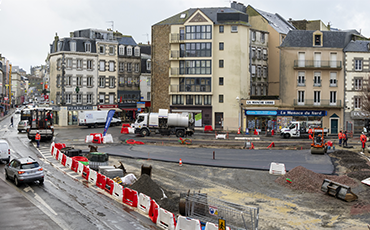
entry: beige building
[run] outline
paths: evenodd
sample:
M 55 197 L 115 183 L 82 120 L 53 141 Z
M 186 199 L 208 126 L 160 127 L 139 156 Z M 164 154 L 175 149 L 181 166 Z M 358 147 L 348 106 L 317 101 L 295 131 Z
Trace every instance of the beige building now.
M 281 51 L 280 80 L 280 109 L 289 109 L 295 111 L 301 111 L 307 116 L 291 116 L 290 120 L 302 120 L 319 122 L 321 127 L 328 128 L 330 134 L 336 134 L 343 128 L 344 116 L 344 102 L 343 104 L 345 83 L 343 62 L 344 58 L 343 48 L 351 41 L 354 31 L 347 32 L 331 31 L 303 31 L 296 30 L 290 31 L 280 47 Z
M 172 17 L 166 19 L 152 26 L 152 109 L 155 113 L 160 109 L 169 109 L 173 112 L 189 111 L 202 115 L 196 117 L 196 126 L 212 125 L 214 129 L 236 130 L 245 123 L 241 104 L 249 97 L 250 84 L 249 65 L 249 46 L 250 26 L 245 6 L 239 3 L 233 2 L 231 7 L 188 9 Z

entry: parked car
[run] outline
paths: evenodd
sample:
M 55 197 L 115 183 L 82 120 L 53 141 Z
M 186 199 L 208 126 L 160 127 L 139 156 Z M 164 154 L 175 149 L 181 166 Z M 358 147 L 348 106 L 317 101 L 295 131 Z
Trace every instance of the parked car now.
M 6 161 L 4 162 L 9 163 L 10 159 L 10 150 L 8 142 L 4 140 L 0 140 L 0 160 L 2 161 Z
M 27 157 L 25 158 L 21 158 L 13 159 L 10 163 L 5 166 L 5 176 L 7 180 L 14 180 L 15 185 L 18 186 L 22 183 L 32 182 L 37 181 L 39 181 L 39 184 L 43 184 L 44 180 L 44 173 L 43 169 L 36 160 L 31 157 Z
M 18 129 L 18 132 L 26 131 L 27 129 L 28 124 L 28 120 L 22 120 L 20 121 L 19 121 L 17 129 Z

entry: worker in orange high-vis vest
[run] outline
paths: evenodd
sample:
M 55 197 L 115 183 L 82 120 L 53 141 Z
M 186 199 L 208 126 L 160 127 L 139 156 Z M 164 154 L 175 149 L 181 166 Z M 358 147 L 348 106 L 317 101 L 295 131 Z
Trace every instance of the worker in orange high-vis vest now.
M 312 135 L 313 133 L 311 126 L 310 126 L 308 131 L 309 137 L 309 139 L 313 139 Z
M 366 135 L 364 133 L 363 131 L 360 137 L 360 140 L 362 144 L 362 147 L 364 153 L 365 151 L 366 143 L 367 139 Z
M 339 142 L 339 146 L 343 145 L 342 144 L 343 134 L 341 130 L 338 134 Z
M 37 133 L 35 137 L 35 139 L 37 142 L 37 148 L 39 148 L 40 138 L 41 140 L 41 134 L 40 136 L 39 131 L 37 131 Z

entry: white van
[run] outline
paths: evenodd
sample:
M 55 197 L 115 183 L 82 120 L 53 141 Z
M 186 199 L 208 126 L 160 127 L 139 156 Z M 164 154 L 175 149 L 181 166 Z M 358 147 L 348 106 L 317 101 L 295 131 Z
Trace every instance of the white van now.
M 88 126 L 88 128 L 92 127 L 93 126 L 95 128 L 99 126 L 99 125 L 103 125 L 104 126 L 106 122 L 108 111 L 109 110 L 103 110 L 101 111 L 97 110 L 95 111 L 79 111 L 79 126 Z M 113 117 L 111 121 L 111 126 L 118 125 L 122 124 L 121 123 L 121 120 Z
M 0 160 L 5 162 L 8 163 L 9 163 L 10 159 L 10 150 L 8 142 L 4 140 L 0 140 Z

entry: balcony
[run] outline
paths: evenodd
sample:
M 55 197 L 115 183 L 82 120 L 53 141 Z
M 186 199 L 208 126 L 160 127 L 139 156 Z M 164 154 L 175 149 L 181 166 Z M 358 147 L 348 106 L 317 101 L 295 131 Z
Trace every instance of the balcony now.
M 178 33 L 171 33 L 170 36 L 170 43 L 178 43 L 183 42 L 185 38 L 184 34 L 181 34 L 181 35 Z
M 170 59 L 173 60 L 178 60 L 180 57 L 180 51 L 178 50 L 171 50 Z
M 303 102 L 298 102 L 295 98 L 293 104 L 295 107 L 310 108 L 314 107 L 319 108 L 340 108 L 342 107 L 341 100 L 337 100 L 334 104 L 332 101 L 331 103 L 329 99 L 321 99 L 320 102 L 314 102 L 314 100 L 312 99 L 307 99 Z
M 177 67 L 171 67 L 170 72 L 170 77 L 179 77 L 180 73 L 179 75 L 179 68 Z
M 306 60 L 294 60 L 294 69 L 317 69 L 326 70 L 324 69 L 331 70 L 338 70 L 342 69 L 342 62 L 340 61 L 324 61 Z
M 170 90 L 170 93 L 175 93 L 184 92 L 184 87 L 179 85 L 171 85 L 169 86 Z

